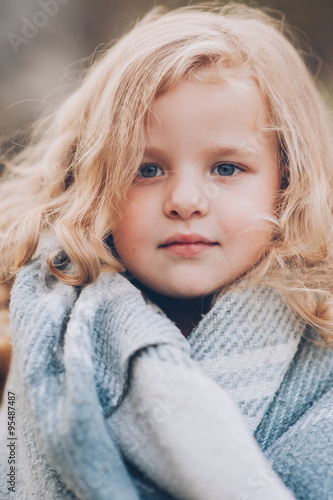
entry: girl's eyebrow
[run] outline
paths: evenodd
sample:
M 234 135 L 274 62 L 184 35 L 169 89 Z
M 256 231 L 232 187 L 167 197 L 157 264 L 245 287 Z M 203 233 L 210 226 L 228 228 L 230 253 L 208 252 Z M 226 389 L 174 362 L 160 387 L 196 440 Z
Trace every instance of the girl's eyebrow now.
M 155 155 L 159 155 L 163 154 L 163 150 L 158 148 L 159 147 L 150 146 L 146 146 L 144 152 L 144 156 Z
M 256 156 L 262 148 L 262 145 L 260 144 L 245 143 L 245 140 L 244 143 L 237 145 L 224 146 L 218 145 L 207 146 L 202 148 L 201 153 L 202 155 L 214 157 L 219 156 L 242 156 L 246 157 L 251 156 Z M 147 146 L 144 151 L 144 156 L 155 156 L 165 155 L 164 149 L 153 146 Z
M 236 156 L 234 155 L 247 157 L 250 156 L 257 156 L 259 149 L 256 148 L 255 145 L 248 144 L 244 142 L 244 143 L 238 145 L 222 146 L 220 145 L 204 147 L 202 150 L 202 153 L 209 156 Z

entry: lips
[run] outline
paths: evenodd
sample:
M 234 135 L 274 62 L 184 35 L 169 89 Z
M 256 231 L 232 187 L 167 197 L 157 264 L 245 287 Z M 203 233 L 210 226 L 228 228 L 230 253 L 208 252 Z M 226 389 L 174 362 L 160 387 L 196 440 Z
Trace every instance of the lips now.
M 184 256 L 192 256 L 197 255 L 209 249 L 218 244 L 217 242 L 212 241 L 205 237 L 197 233 L 185 234 L 180 233 L 176 233 L 165 240 L 165 242 L 159 246 L 159 247 L 177 255 Z

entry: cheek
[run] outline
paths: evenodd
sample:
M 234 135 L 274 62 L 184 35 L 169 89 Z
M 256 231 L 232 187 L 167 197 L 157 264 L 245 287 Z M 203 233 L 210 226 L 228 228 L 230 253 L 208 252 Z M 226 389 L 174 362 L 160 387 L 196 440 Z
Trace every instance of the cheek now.
M 140 252 L 144 252 L 145 250 L 146 243 L 151 240 L 151 231 L 154 226 L 151 216 L 151 211 L 146 207 L 144 203 L 139 203 L 135 201 L 130 201 L 124 211 L 121 223 L 118 229 L 114 230 L 114 241 L 115 247 L 120 257 L 123 261 L 125 265 L 129 259 L 138 258 Z
M 219 211 L 219 224 L 221 237 L 225 236 L 226 242 L 237 245 L 237 253 L 244 253 L 243 249 L 256 251 L 256 249 L 262 249 L 270 241 L 273 229 L 272 222 L 267 220 L 267 216 L 273 217 L 273 207 L 272 198 L 263 198 L 243 195 L 237 198 L 237 200 L 229 200 Z
M 113 231 L 113 238 L 115 247 L 118 253 L 122 260 L 125 260 L 127 255 L 135 251 L 135 247 L 137 222 L 137 213 L 134 209 L 133 211 L 131 206 L 128 206 L 123 213 L 121 223 L 119 227 Z

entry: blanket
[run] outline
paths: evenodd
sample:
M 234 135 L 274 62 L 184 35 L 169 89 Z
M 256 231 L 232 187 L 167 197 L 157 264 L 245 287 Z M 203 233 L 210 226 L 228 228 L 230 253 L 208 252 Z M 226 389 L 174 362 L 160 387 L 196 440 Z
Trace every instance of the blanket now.
M 292 380 L 291 368 L 304 349 L 302 337 L 305 325 L 288 307 L 278 291 L 262 286 L 222 292 L 187 339 L 156 305 L 152 304 L 123 274 L 103 273 L 95 282 L 82 288 L 67 285 L 57 280 L 48 270 L 46 257 L 53 248 L 48 244 L 33 261 L 19 272 L 12 292 L 11 313 L 14 347 L 14 362 L 8 388 L 16 396 L 18 452 L 15 492 L 9 490 L 5 475 L 9 464 L 2 461 L 1 498 L 86 499 L 96 500 L 179 499 L 191 500 L 252 499 L 332 498 L 331 458 L 332 454 L 332 385 L 327 363 L 333 363 L 331 354 L 318 348 L 323 360 L 323 374 L 314 373 L 321 390 L 304 401 L 297 390 L 303 380 Z M 285 383 L 288 396 L 301 398 L 301 403 L 289 425 L 280 425 L 291 416 L 285 411 L 281 414 L 281 393 Z M 308 442 L 309 429 L 319 429 Z M 316 455 L 308 448 L 315 445 Z M 318 447 L 318 435 L 323 437 Z M 310 480 L 303 481 L 308 472 Z M 307 377 L 304 368 L 300 375 Z M 316 411 L 307 411 L 312 405 Z

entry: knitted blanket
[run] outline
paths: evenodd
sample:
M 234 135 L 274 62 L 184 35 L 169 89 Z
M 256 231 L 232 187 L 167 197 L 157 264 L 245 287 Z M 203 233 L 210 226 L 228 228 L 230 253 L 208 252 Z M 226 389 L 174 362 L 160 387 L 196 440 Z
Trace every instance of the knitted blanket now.
M 272 406 L 298 349 L 304 325 L 288 308 L 279 293 L 264 287 L 221 293 L 213 306 L 186 340 L 170 320 L 121 274 L 103 273 L 95 283 L 80 289 L 59 282 L 47 271 L 46 258 L 52 249 L 47 247 L 39 257 L 20 271 L 12 291 L 11 310 L 15 358 L 9 387 L 17 393 L 18 473 L 15 493 L 9 491 L 2 476 L 0 484 L 2 498 L 19 498 L 117 500 L 178 498 L 192 500 L 293 499 L 293 494 L 284 485 L 259 447 L 253 434 Z M 2 461 L 2 474 L 8 466 Z

